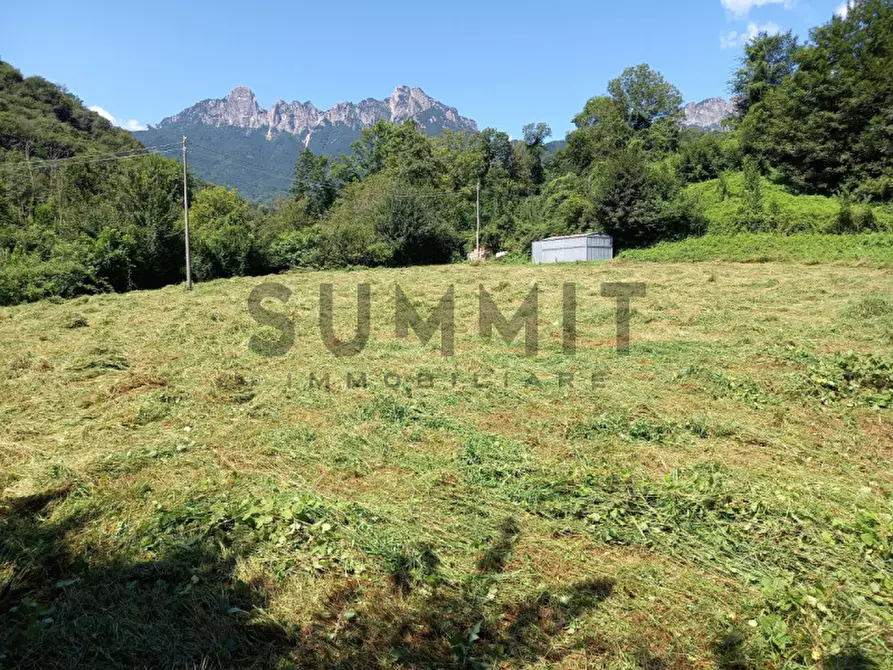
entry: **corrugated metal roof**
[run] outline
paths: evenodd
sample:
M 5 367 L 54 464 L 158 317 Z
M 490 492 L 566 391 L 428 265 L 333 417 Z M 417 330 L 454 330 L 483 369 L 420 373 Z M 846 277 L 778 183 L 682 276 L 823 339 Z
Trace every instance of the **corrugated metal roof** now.
M 545 238 L 539 241 L 555 240 L 566 239 L 583 238 L 592 237 L 611 237 L 603 233 L 592 232 L 588 233 L 583 233 Z

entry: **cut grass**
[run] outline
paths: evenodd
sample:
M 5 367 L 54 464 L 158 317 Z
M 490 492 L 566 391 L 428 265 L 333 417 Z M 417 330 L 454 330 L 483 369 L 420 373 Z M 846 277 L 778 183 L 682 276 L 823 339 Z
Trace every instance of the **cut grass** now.
M 883 267 L 828 265 L 657 264 L 628 261 L 596 265 L 443 267 L 290 274 L 264 279 L 244 278 L 123 295 L 101 295 L 61 304 L 43 302 L 0 309 L 0 667 L 149 666 L 360 668 L 520 667 L 707 668 L 885 667 L 893 664 L 893 421 L 890 412 L 893 275 Z M 456 355 L 443 359 L 434 345 L 395 338 L 392 313 L 395 282 L 426 312 L 455 284 Z M 523 330 L 513 344 L 477 337 L 477 286 L 484 284 L 509 316 L 523 301 L 535 281 L 540 287 L 540 355 L 524 358 Z M 247 346 L 252 335 L 278 336 L 248 315 L 247 295 L 261 281 L 280 281 L 293 291 L 288 305 L 267 304 L 295 319 L 295 347 L 283 357 L 260 357 Z M 356 283 L 372 287 L 372 335 L 357 357 L 336 359 L 318 336 L 318 284 L 334 283 L 336 335 L 348 339 L 355 324 Z M 613 303 L 599 296 L 600 282 L 645 281 L 648 297 L 632 300 L 632 352 L 614 353 Z M 577 355 L 562 356 L 562 283 L 578 283 Z M 348 387 L 347 374 L 366 375 L 366 386 Z M 329 389 L 310 383 L 310 374 L 329 379 Z

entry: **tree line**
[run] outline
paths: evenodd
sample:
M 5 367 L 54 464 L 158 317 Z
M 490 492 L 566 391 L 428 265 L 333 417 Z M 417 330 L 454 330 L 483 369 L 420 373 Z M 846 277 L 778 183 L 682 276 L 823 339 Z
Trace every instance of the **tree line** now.
M 297 159 L 290 193 L 269 206 L 246 202 L 236 191 L 188 177 L 195 275 L 198 280 L 278 271 L 293 267 L 332 267 L 445 263 L 465 258 L 475 243 L 475 202 L 478 183 L 483 193 L 481 243 L 485 248 L 525 259 L 535 238 L 595 230 L 612 234 L 619 249 L 712 232 L 864 232 L 889 226 L 893 208 L 893 0 L 857 0 L 846 14 L 814 29 L 803 45 L 790 33 L 755 36 L 729 82 L 737 112 L 721 133 L 681 128 L 683 98 L 677 88 L 646 63 L 625 69 L 601 94 L 586 101 L 560 151 L 549 152 L 550 127 L 543 123 L 528 124 L 519 140 L 491 127 L 477 133 L 447 131 L 430 138 L 412 121 L 397 125 L 381 122 L 365 130 L 350 154 L 334 159 L 303 150 Z M 37 77 L 27 78 L 0 61 L 0 303 L 8 304 L 54 296 L 155 287 L 183 280 L 182 166 L 169 156 L 174 147 L 147 156 L 133 138 L 86 109 L 74 95 Z M 834 198 L 834 216 L 817 223 L 780 207 L 767 193 L 781 190 L 792 196 Z M 706 187 L 723 205 L 721 221 L 707 219 L 703 199 Z M 114 154 L 115 159 L 91 161 L 88 157 Z

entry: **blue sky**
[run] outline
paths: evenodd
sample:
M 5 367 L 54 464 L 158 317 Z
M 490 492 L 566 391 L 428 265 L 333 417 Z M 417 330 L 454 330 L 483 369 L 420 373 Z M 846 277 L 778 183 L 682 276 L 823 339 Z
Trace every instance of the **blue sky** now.
M 36 74 L 65 85 L 89 106 L 99 106 L 124 127 L 156 122 L 204 98 L 221 97 L 238 84 L 251 87 L 265 109 L 279 99 L 311 101 L 321 109 L 340 101 L 387 97 L 398 84 L 417 86 L 484 126 L 493 126 L 517 136 L 526 122 L 547 121 L 559 139 L 571 128 L 571 119 L 589 97 L 603 93 L 608 81 L 630 65 L 647 62 L 680 88 L 687 102 L 726 94 L 726 83 L 748 36 L 759 29 L 789 30 L 806 38 L 809 28 L 829 20 L 844 0 L 669 0 L 510 2 L 388 2 L 275 2 L 168 0 L 145 3 L 39 0 L 5 1 L 0 29 L 0 57 L 29 75 Z

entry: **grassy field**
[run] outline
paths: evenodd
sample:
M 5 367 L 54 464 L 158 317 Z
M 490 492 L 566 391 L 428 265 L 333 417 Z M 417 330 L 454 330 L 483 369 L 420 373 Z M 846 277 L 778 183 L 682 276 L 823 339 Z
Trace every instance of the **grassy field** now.
M 295 324 L 295 346 L 285 357 L 263 357 L 248 349 L 251 336 L 277 336 L 251 319 L 246 300 L 261 278 L 244 278 L 144 292 L 0 309 L 0 667 L 601 668 L 877 668 L 893 666 L 893 276 L 889 268 L 829 265 L 665 264 L 626 261 L 598 265 L 445 267 L 290 274 L 270 278 L 293 291 L 285 310 Z M 437 333 L 428 345 L 394 335 L 394 284 L 427 310 L 455 284 L 456 355 L 441 357 Z M 540 288 L 538 357 L 524 357 L 523 330 L 512 344 L 477 337 L 478 285 L 484 285 L 506 314 L 519 305 L 535 281 Z M 372 285 L 372 332 L 368 346 L 354 358 L 334 358 L 318 336 L 318 286 L 334 283 L 336 331 L 349 339 L 356 314 L 356 283 Z M 630 353 L 615 352 L 614 300 L 600 297 L 601 282 L 644 281 L 648 295 L 632 300 Z M 577 355 L 562 354 L 561 285 L 578 284 Z M 366 388 L 348 388 L 347 374 L 368 376 Z M 310 384 L 310 375 L 330 381 L 330 389 Z
M 787 236 L 765 233 L 741 233 L 733 235 L 707 235 L 689 238 L 679 242 L 664 242 L 649 248 L 624 251 L 620 255 L 621 259 L 639 261 L 684 262 L 723 261 L 746 263 L 790 262 L 808 264 L 831 263 L 850 265 L 862 265 L 883 268 L 893 268 L 893 234 L 880 233 L 849 235 L 798 234 Z

